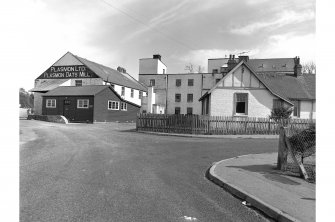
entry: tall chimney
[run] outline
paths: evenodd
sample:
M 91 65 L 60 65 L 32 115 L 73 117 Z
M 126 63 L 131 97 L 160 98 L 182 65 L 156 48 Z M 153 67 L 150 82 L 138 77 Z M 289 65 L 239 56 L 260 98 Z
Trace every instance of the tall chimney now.
M 157 59 L 161 60 L 161 55 L 159 54 L 154 54 L 153 57 L 153 59 Z
M 294 76 L 295 76 L 297 77 L 302 75 L 302 65 L 300 63 L 300 59 L 298 56 L 294 58 L 294 64 L 295 62 L 294 71 Z
M 228 71 L 227 69 L 228 72 L 235 67 L 236 63 L 237 64 L 235 59 L 235 55 L 229 55 L 229 58 L 227 63 L 228 67 Z

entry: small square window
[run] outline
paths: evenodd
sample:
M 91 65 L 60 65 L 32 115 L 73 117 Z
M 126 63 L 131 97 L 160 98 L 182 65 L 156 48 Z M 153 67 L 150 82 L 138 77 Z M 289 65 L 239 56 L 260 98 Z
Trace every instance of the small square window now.
M 175 94 L 175 102 L 181 102 L 181 94 Z
M 131 89 L 131 98 L 135 97 L 134 96 L 134 89 Z
M 75 80 L 75 86 L 82 86 L 82 80 Z
M 121 110 L 123 111 L 127 111 L 127 103 L 123 102 L 121 102 Z
M 139 98 L 140 100 L 143 96 L 143 92 L 139 91 Z
M 194 79 L 188 79 L 188 86 L 193 86 L 194 84 Z
M 218 69 L 213 69 L 212 73 L 213 72 L 214 73 L 218 73 Z
M 89 100 L 87 99 L 78 99 L 77 102 L 77 108 L 88 108 L 89 106 Z
M 181 86 L 181 79 L 176 79 L 176 86 L 179 86 L 177 87 Z
M 193 94 L 187 94 L 187 102 L 193 102 Z
M 125 87 L 122 87 L 121 92 L 121 96 L 125 96 Z
M 180 114 L 180 107 L 175 107 L 175 114 Z
M 155 86 L 155 79 L 150 79 L 149 86 Z
M 46 102 L 46 108 L 56 108 L 56 99 L 47 99 Z
M 187 107 L 187 113 L 188 115 L 192 115 L 193 113 L 193 108 L 191 107 Z
M 119 110 L 119 102 L 117 101 L 113 101 L 109 100 L 108 103 L 108 110 Z

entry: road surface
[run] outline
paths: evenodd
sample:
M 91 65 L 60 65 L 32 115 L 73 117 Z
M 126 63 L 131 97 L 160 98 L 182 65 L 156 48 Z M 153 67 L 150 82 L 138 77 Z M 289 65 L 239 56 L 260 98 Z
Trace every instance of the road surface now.
M 212 163 L 224 159 L 246 154 L 255 153 L 273 152 L 277 150 L 277 139 L 209 139 L 151 135 L 134 132 L 134 124 L 60 124 L 29 120 L 20 120 L 20 221 L 90 221 L 94 222 L 117 221 L 200 221 L 206 222 L 215 221 L 269 221 L 265 217 L 241 204 L 241 201 L 206 179 L 205 173 Z

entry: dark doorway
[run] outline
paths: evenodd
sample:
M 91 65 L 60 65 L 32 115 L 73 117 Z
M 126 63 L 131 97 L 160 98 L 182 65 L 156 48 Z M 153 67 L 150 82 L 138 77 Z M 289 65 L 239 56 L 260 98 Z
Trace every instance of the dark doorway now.
M 69 99 L 64 99 L 63 113 L 63 117 L 64 116 L 70 121 L 74 121 L 75 117 L 75 106 L 74 101 L 73 101 Z

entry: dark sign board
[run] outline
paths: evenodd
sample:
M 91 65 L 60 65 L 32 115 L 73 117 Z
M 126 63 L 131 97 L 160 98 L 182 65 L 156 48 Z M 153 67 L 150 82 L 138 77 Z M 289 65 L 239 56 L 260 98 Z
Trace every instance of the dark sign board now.
M 47 70 L 40 76 L 39 75 L 38 79 L 64 79 L 83 78 L 100 78 L 97 75 L 85 66 L 83 65 L 73 65 L 69 66 L 52 66 Z

